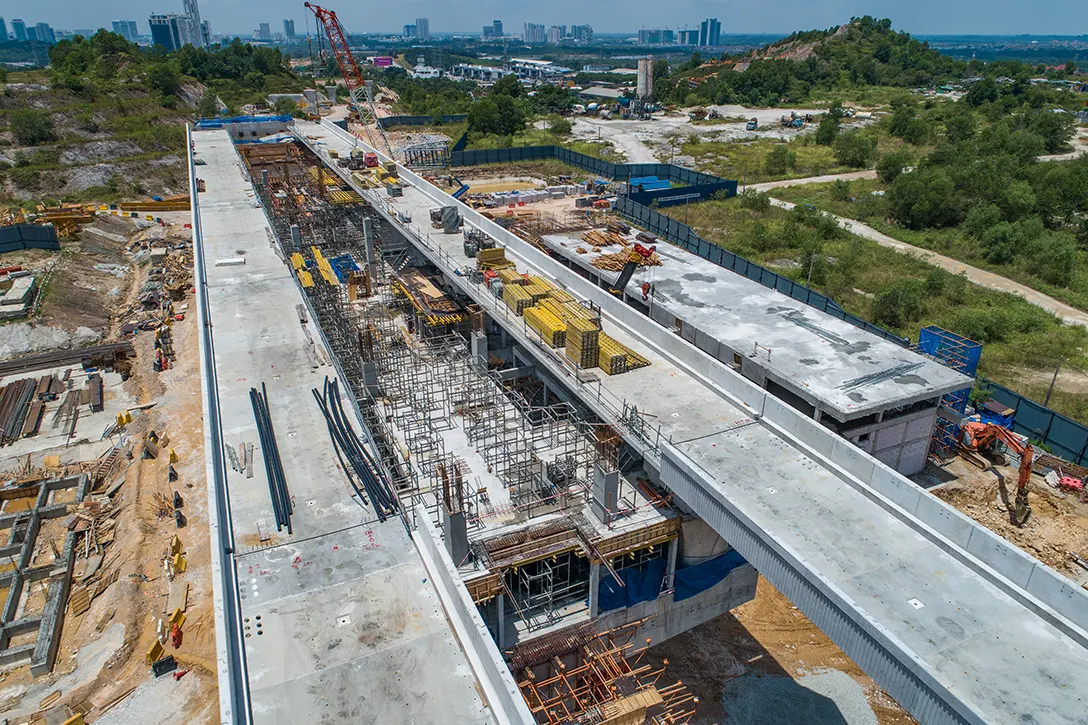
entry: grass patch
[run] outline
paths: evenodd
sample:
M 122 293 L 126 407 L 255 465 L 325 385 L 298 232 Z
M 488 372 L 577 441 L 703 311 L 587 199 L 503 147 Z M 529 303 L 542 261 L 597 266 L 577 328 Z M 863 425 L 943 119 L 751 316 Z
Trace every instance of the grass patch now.
M 940 228 L 921 230 L 908 229 L 890 220 L 885 199 L 871 192 L 887 190 L 887 186 L 877 180 L 864 179 L 849 182 L 851 200 L 837 200 L 832 197 L 834 184 L 813 184 L 777 189 L 772 192 L 774 197 L 802 204 L 809 204 L 841 216 L 862 221 L 880 232 L 912 245 L 939 253 L 977 267 L 988 270 L 1044 293 L 1081 310 L 1088 310 L 1088 262 L 1083 251 L 1078 254 L 1077 268 L 1069 287 L 1058 287 L 1045 281 L 1036 275 L 1025 257 L 1008 264 L 996 264 L 986 261 L 981 243 L 961 227 Z
M 831 148 L 813 143 L 805 137 L 800 137 L 789 143 L 770 139 L 741 140 L 725 142 L 699 142 L 689 139 L 682 144 L 680 153 L 693 157 L 698 170 L 729 179 L 737 179 L 748 184 L 785 179 L 808 177 L 853 170 L 838 163 Z M 767 157 L 775 147 L 784 145 L 797 155 L 795 163 L 782 173 L 770 173 L 766 167 Z
M 979 373 L 1027 396 L 1039 393 L 1024 382 L 1016 370 L 1052 370 L 1056 360 L 1051 352 L 1059 335 L 1074 343 L 1068 364 L 1080 368 L 1088 366 L 1083 350 L 1088 341 L 1088 332 L 1082 327 L 1063 326 L 1055 316 L 1014 295 L 985 289 L 938 269 L 921 260 L 838 230 L 817 214 L 802 209 L 791 212 L 776 208 L 753 208 L 741 198 L 666 208 L 662 211 L 696 229 L 704 238 L 803 284 L 812 268 L 811 287 L 834 298 L 847 312 L 880 325 L 904 337 L 916 339 L 921 326 L 936 325 L 984 343 Z M 1051 407 L 1073 418 L 1088 423 L 1088 405 L 1069 394 L 1052 398 Z M 898 325 L 882 319 L 896 292 L 904 290 L 914 298 L 916 307 L 902 310 Z

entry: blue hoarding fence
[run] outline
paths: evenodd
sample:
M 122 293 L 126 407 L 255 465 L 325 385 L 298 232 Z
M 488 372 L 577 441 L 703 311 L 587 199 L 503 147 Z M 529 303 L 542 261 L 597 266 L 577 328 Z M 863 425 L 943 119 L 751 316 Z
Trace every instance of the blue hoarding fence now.
M 979 378 L 981 388 L 988 390 L 992 398 L 1015 411 L 1011 428 L 1015 432 L 1026 436 L 1035 441 L 1040 441 L 1056 456 L 1076 464 L 1084 466 L 1088 465 L 1088 427 L 1071 419 L 992 381 Z
M 617 583 L 610 573 L 602 572 L 598 590 L 598 607 L 600 612 L 633 606 L 639 603 L 656 599 L 664 583 L 666 563 L 664 559 L 659 558 L 648 561 L 642 569 L 632 568 L 619 570 L 618 574 L 623 579 L 624 587 Z
M 195 128 L 206 130 L 223 128 L 226 125 L 244 123 L 257 123 L 274 122 L 289 123 L 294 119 L 291 115 L 249 115 L 224 118 L 217 118 L 201 119 L 195 124 Z
M 748 562 L 735 550 L 731 550 L 723 554 L 698 564 L 677 570 L 675 576 L 675 582 L 674 601 L 682 601 L 709 589 L 722 581 L 732 571 Z

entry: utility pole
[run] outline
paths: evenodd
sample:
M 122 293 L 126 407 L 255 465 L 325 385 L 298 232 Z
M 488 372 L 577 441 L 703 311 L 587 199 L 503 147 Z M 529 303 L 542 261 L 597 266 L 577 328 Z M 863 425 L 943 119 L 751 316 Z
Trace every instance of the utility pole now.
M 1061 367 L 1064 361 L 1064 356 L 1060 356 L 1059 360 L 1046 395 L 1043 406 L 1048 407 Z

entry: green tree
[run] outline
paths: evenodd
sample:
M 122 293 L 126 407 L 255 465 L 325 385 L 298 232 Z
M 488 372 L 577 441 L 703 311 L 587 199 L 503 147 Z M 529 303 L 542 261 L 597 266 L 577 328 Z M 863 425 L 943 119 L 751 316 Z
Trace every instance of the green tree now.
M 887 193 L 888 204 L 893 217 L 905 226 L 914 229 L 954 225 L 959 219 L 959 200 L 953 180 L 944 169 L 923 167 L 911 173 L 899 175 L 891 185 Z
M 830 195 L 832 200 L 843 202 L 850 200 L 850 183 L 842 179 L 836 179 L 832 184 L 830 188 Z
M 783 175 L 796 164 L 797 154 L 785 144 L 781 144 L 775 146 L 768 154 L 764 162 L 764 168 L 767 174 L 774 176 Z
M 278 115 L 294 115 L 299 112 L 299 109 L 297 103 L 289 97 L 284 96 L 277 98 L 273 111 Z
M 1002 213 L 1000 208 L 991 202 L 973 205 L 964 218 L 963 227 L 968 233 L 977 238 L 981 238 L 988 230 L 1002 221 Z
M 548 122 L 548 130 L 552 135 L 563 136 L 570 135 L 573 130 L 572 122 L 564 118 L 558 118 Z
M 872 315 L 874 322 L 896 328 L 901 328 L 908 324 L 921 318 L 925 308 L 925 285 L 921 280 L 901 279 L 875 297 L 872 303 Z
M 839 119 L 829 114 L 823 117 L 820 122 L 814 135 L 814 139 L 817 144 L 828 146 L 832 145 L 839 134 Z
M 512 135 L 523 129 L 525 117 L 520 108 L 515 102 L 513 98 L 507 95 L 492 95 L 473 104 L 470 109 L 468 116 L 469 130 L 476 133 L 485 134 L 495 134 L 505 136 Z
M 55 141 L 57 137 L 55 131 L 52 117 L 44 111 L 33 109 L 17 109 L 11 113 L 9 127 L 17 142 L 23 145 L 32 146 Z
M 742 208 L 759 212 L 764 212 L 770 209 L 770 199 L 766 194 L 750 189 L 746 189 L 738 197 Z
M 197 108 L 197 114 L 199 118 L 212 118 L 218 115 L 218 103 L 214 92 L 208 90 L 202 97 Z
M 1029 182 L 1021 180 L 1015 180 L 1008 183 L 1002 193 L 1001 204 L 1006 219 L 1015 221 L 1033 212 L 1036 204 L 1036 197 L 1032 186 Z
M 911 163 L 912 157 L 910 152 L 904 149 L 890 152 L 883 155 L 879 158 L 876 164 L 876 170 L 878 178 L 885 184 L 891 184 L 905 169 Z
M 1050 232 L 1040 235 L 1029 247 L 1029 260 L 1034 271 L 1046 282 L 1061 287 L 1068 287 L 1072 282 L 1077 266 L 1078 253 L 1076 239 L 1070 234 Z
M 492 95 L 504 95 L 512 97 L 518 97 L 522 95 L 523 89 L 521 83 L 515 74 L 509 74 L 504 76 L 492 86 Z
M 855 168 L 863 168 L 868 166 L 876 149 L 876 139 L 869 135 L 854 130 L 838 136 L 833 143 L 835 157 L 841 164 Z
M 176 94 L 181 88 L 180 74 L 175 66 L 168 62 L 158 62 L 147 65 L 146 73 L 148 88 L 164 97 Z
M 984 104 L 993 102 L 997 100 L 1000 94 L 1000 89 L 994 80 L 990 78 L 984 78 L 973 83 L 969 89 L 963 100 L 969 105 L 973 107 L 978 107 Z
M 1045 149 L 1049 153 L 1056 153 L 1065 149 L 1075 132 L 1076 124 L 1074 117 L 1060 109 L 1045 109 L 1031 112 L 1027 118 L 1027 126 L 1030 131 L 1042 137 Z

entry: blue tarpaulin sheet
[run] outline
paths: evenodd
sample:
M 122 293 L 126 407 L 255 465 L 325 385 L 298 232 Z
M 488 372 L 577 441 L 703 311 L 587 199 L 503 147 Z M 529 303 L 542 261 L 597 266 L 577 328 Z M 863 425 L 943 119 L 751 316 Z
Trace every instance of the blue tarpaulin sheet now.
M 632 606 L 639 603 L 656 599 L 660 592 L 664 578 L 666 564 L 664 560 L 659 558 L 646 563 L 644 570 L 624 569 L 618 572 L 625 585 L 621 587 L 607 571 L 602 570 L 599 587 L 598 608 L 601 612 Z
M 708 589 L 719 583 L 734 569 L 748 562 L 735 550 L 731 550 L 714 558 L 698 564 L 677 570 L 675 577 L 675 586 L 674 601 L 682 601 Z

